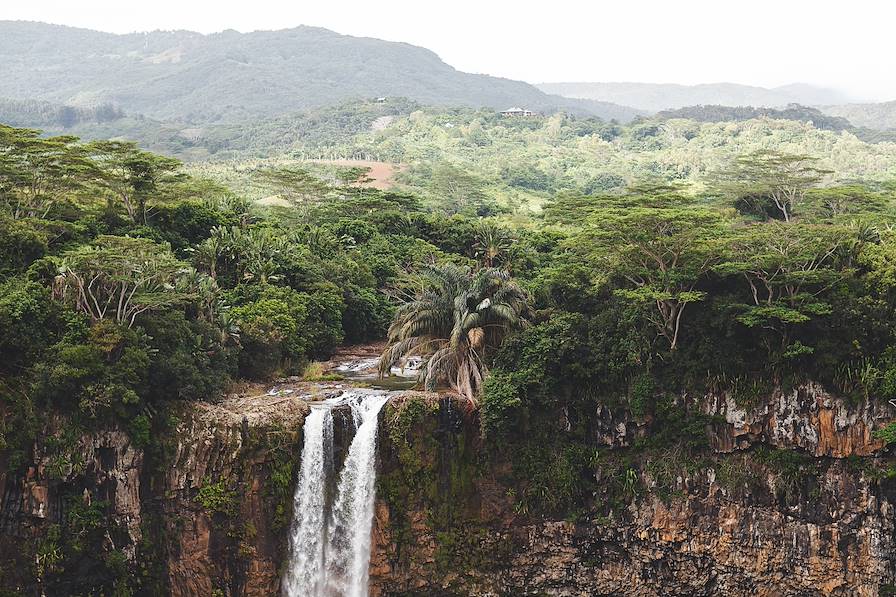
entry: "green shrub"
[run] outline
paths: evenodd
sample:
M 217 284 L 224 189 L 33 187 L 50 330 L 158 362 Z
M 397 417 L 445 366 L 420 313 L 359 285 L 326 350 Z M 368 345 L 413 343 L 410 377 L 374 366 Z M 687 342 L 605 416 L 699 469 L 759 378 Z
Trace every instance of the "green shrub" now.
M 38 392 L 56 406 L 77 411 L 97 420 L 110 414 L 127 419 L 140 409 L 147 392 L 147 372 L 151 359 L 146 335 L 110 321 L 100 321 L 86 330 L 78 324 L 82 321 L 75 317 L 64 338 L 48 350 L 48 358 L 37 366 Z
M 195 500 L 208 514 L 219 514 L 230 517 L 236 516 L 239 505 L 238 497 L 235 491 L 229 489 L 224 480 L 220 480 L 216 482 L 212 482 L 206 479 L 196 495 Z
M 229 342 L 229 338 L 222 339 L 222 332 L 217 327 L 202 320 L 190 319 L 182 311 L 172 310 L 153 314 L 143 319 L 141 327 L 148 337 L 151 350 L 151 360 L 148 371 L 148 386 L 154 400 L 162 399 L 205 400 L 219 395 L 229 381 L 236 373 L 236 352 Z
M 46 347 L 52 343 L 61 323 L 57 306 L 50 298 L 50 294 L 42 285 L 15 278 L 0 283 L 0 352 L 0 372 L 18 372 L 24 366 L 29 364 L 43 352 Z
M 41 258 L 47 250 L 46 236 L 34 228 L 26 222 L 13 220 L 3 214 L 0 214 L 0 279 L 8 275 L 23 271 L 33 262 Z

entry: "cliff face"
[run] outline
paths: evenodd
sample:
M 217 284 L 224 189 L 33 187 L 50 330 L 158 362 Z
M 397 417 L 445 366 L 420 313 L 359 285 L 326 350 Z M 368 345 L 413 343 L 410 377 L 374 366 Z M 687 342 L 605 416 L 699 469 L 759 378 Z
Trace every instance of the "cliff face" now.
M 593 491 L 580 511 L 550 515 L 529 511 L 520 497 L 531 480 L 516 478 L 510 472 L 519 453 L 504 454 L 483 470 L 469 422 L 444 417 L 445 404 L 426 415 L 390 412 L 386 422 L 409 418 L 401 430 L 387 429 L 382 447 L 383 466 L 371 570 L 373 596 L 417 595 L 875 595 L 889 594 L 896 570 L 894 538 L 895 468 L 871 433 L 894 417 L 888 405 L 850 404 L 812 383 L 785 391 L 779 389 L 749 407 L 738 406 L 730 395 L 711 395 L 682 401 L 708 416 L 709 448 L 697 460 L 674 449 L 655 449 L 636 459 L 630 448 L 643 439 L 643 424 L 624 413 L 602 407 L 595 415 L 591 438 L 599 456 L 593 468 Z
M 309 407 L 298 398 L 273 398 L 266 395 L 249 399 L 232 399 L 219 406 L 203 405 L 184 416 L 177 424 L 162 465 L 154 472 L 150 492 L 159 501 L 156 516 L 164 542 L 163 558 L 169 593 L 176 596 L 207 595 L 272 595 L 279 585 L 280 566 L 286 553 L 286 532 L 289 525 L 294 463 L 300 450 L 300 430 Z
M 883 442 L 872 438 L 873 430 L 896 415 L 896 408 L 884 402 L 862 402 L 851 404 L 827 392 L 819 384 L 808 383 L 787 391 L 777 390 L 765 400 L 752 408 L 738 406 L 730 394 L 710 396 L 703 401 L 706 414 L 722 416 L 727 424 L 717 427 L 713 445 L 718 452 L 727 452 L 748 448 L 757 442 L 784 448 L 798 448 L 818 457 L 842 458 L 874 455 L 883 447 Z
M 868 480 L 838 464 L 826 467 L 821 477 L 822 493 L 800 507 L 780 505 L 771 495 L 733 496 L 719 486 L 710 473 L 680 480 L 681 494 L 667 503 L 654 496 L 644 496 L 611 520 L 557 521 L 501 521 L 473 531 L 472 540 L 446 565 L 441 562 L 445 529 L 435 530 L 423 514 L 413 513 L 407 543 L 399 549 L 389 526 L 388 505 L 379 509 L 376 553 L 373 564 L 373 595 L 769 595 L 878 595 L 882 583 L 893 578 L 893 494 L 870 489 Z
M 269 595 L 277 591 L 289 520 L 294 458 L 300 447 L 300 432 L 307 406 L 300 398 L 230 398 L 219 404 L 181 404 L 166 414 L 168 426 L 149 454 L 120 429 L 83 434 L 73 431 L 71 422 L 59 417 L 48 423 L 21 474 L 2 466 L 0 561 L 8 563 L 0 571 L 0 588 L 23 594 L 93 594 L 100 588 L 116 594 L 227 595 Z
M 529 478 L 517 471 L 532 454 L 495 451 L 491 441 L 482 441 L 475 417 L 448 399 L 419 394 L 394 399 L 383 412 L 379 438 L 378 493 L 371 564 L 372 596 L 427 595 L 887 595 L 896 576 L 896 465 L 872 432 L 894 418 L 888 405 L 850 404 L 812 383 L 785 391 L 779 389 L 745 407 L 726 394 L 683 399 L 679 406 L 702 415 L 710 442 L 695 455 L 673 445 L 644 449 L 646 422 L 620 409 L 601 408 L 591 416 L 584 469 L 569 471 L 550 445 L 544 446 L 547 478 L 569 478 L 568 488 L 588 487 L 562 506 L 549 481 L 538 494 L 538 471 Z M 301 398 L 262 395 L 252 398 L 231 397 L 219 404 L 181 404 L 164 415 L 152 448 L 140 448 L 120 428 L 82 434 L 62 417 L 53 418 L 24 460 L 0 454 L 0 589 L 28 595 L 88 594 L 100 587 L 108 594 L 273 595 L 279 590 L 306 404 Z
M 116 429 L 85 435 L 76 435 L 65 429 L 65 420 L 56 416 L 46 424 L 45 431 L 33 448 L 30 460 L 16 472 L 8 470 L 10 454 L 4 454 L 0 462 L 0 486 L 3 490 L 0 508 L 0 588 L 29 593 L 65 591 L 72 592 L 79 585 L 77 580 L 54 575 L 55 565 L 64 557 L 60 543 L 64 534 L 71 534 L 73 564 L 90 575 L 95 574 L 95 566 L 85 566 L 85 551 L 98 548 L 106 553 L 131 562 L 136 561 L 137 547 L 143 538 L 140 490 L 140 478 L 144 460 L 143 451 L 135 447 L 126 433 Z

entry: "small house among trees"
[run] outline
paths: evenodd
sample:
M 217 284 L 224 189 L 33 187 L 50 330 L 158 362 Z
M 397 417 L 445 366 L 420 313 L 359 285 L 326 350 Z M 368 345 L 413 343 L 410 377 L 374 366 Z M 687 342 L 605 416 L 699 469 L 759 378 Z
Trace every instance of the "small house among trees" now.
M 513 107 L 500 112 L 501 115 L 505 117 L 529 117 L 536 116 L 537 113 L 529 110 L 517 107 Z

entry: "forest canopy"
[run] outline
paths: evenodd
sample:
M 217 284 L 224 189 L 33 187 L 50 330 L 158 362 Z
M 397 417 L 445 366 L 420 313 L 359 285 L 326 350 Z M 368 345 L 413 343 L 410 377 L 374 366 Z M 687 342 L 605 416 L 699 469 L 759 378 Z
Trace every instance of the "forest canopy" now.
M 747 395 L 766 384 L 813 379 L 849 396 L 896 399 L 896 239 L 891 226 L 896 188 L 885 177 L 889 148 L 881 146 L 873 160 L 861 152 L 810 152 L 781 138 L 808 130 L 797 122 L 770 128 L 763 121 L 699 125 L 702 150 L 687 141 L 691 125 L 676 121 L 627 127 L 560 116 L 512 123 L 470 112 L 420 112 L 369 138 L 383 158 L 408 162 L 399 191 L 371 188 L 364 167 L 270 160 L 236 170 L 190 167 L 127 142 L 89 141 L 0 126 L 0 362 L 4 416 L 0 442 L 15 454 L 26 448 L 46 408 L 59 409 L 86 427 L 117 419 L 144 440 L 162 405 L 177 400 L 214 400 L 235 380 L 267 381 L 283 375 L 302 375 L 312 362 L 326 359 L 341 345 L 388 339 L 388 364 L 415 353 L 426 357 L 425 386 L 459 392 L 474 404 L 491 445 L 528 450 L 537 442 L 576 441 L 599 403 L 619 405 L 665 426 L 700 429 L 692 415 L 668 410 L 669 396 L 713 387 Z M 695 168 L 670 177 L 666 169 L 630 168 L 620 177 L 606 169 L 626 146 L 680 153 Z M 557 436 L 551 413 L 560 408 L 584 426 Z M 818 131 L 824 147 L 857 147 L 857 139 Z M 712 136 L 728 139 L 733 126 L 741 140 L 712 150 Z M 771 134 L 776 149 L 758 148 L 751 141 Z M 860 180 L 871 163 L 874 180 Z

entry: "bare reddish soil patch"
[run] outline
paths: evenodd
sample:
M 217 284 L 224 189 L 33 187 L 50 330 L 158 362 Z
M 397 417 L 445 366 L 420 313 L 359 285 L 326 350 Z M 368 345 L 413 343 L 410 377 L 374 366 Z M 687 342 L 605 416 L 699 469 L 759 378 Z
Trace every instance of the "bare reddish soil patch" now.
M 350 167 L 357 167 L 370 168 L 367 177 L 371 180 L 357 185 L 362 187 L 384 190 L 391 188 L 394 184 L 394 176 L 406 167 L 402 165 L 378 161 L 362 160 L 312 160 L 316 163 Z

